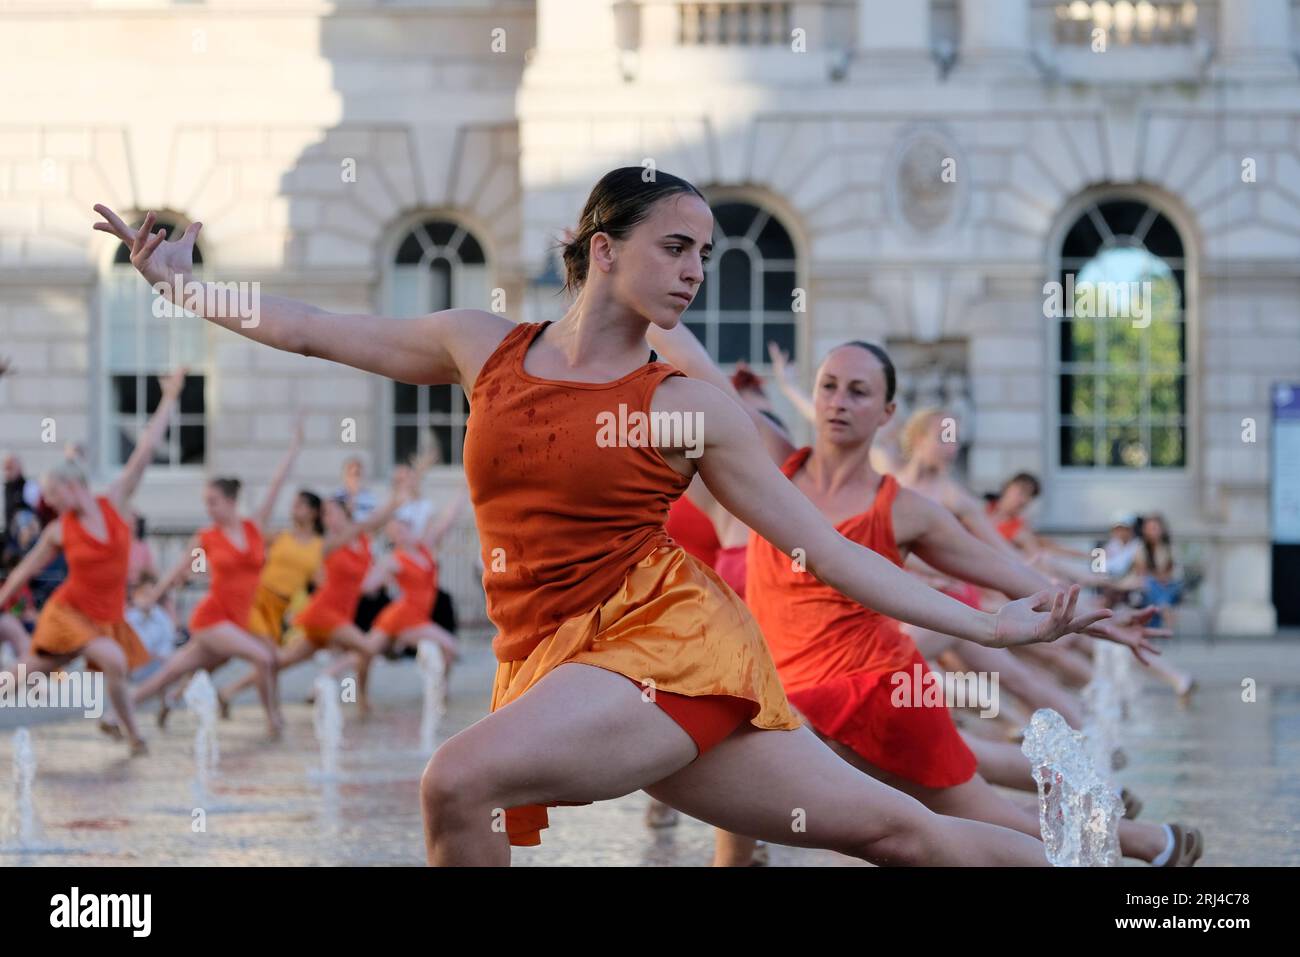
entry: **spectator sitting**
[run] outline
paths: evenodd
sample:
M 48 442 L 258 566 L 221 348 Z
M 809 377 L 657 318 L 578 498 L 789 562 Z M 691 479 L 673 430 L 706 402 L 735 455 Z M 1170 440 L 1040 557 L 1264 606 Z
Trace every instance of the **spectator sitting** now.
M 1183 574 L 1175 559 L 1168 530 L 1163 517 L 1156 512 L 1140 518 L 1139 534 L 1141 545 L 1135 556 L 1132 572 L 1141 578 L 1145 603 L 1158 607 L 1159 611 L 1152 625 L 1156 627 L 1173 627 L 1172 607 L 1180 603 L 1184 589 Z
M 171 655 L 176 646 L 176 628 L 172 619 L 163 608 L 156 604 L 145 604 L 148 594 L 158 579 L 151 573 L 145 571 L 134 584 L 125 617 L 138 636 L 150 655 L 150 661 L 131 673 L 131 680 L 138 681 L 148 677 Z

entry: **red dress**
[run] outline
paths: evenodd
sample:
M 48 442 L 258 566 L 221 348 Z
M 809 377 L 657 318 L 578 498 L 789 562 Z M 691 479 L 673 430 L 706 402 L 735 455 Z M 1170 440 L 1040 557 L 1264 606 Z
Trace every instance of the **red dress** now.
M 968 781 L 975 773 L 976 759 L 959 735 L 946 707 L 914 706 L 909 685 L 929 673 L 923 657 L 895 621 L 863 606 L 795 567 L 789 558 L 763 539 L 752 533 L 749 544 L 747 601 L 768 643 L 790 700 L 820 734 L 844 744 L 878 768 L 930 788 L 950 787 Z M 869 509 L 838 524 L 839 533 L 902 566 L 892 523 L 892 508 L 899 488 L 895 478 L 884 476 Z M 812 451 L 807 447 L 793 454 L 781 468 L 788 478 L 796 475 Z
M 210 577 L 210 590 L 192 612 L 189 625 L 192 632 L 224 622 L 230 622 L 242 629 L 247 628 L 265 557 L 262 535 L 254 521 L 243 519 L 244 550 L 238 550 L 219 527 L 209 527 L 200 533 L 200 545 L 204 551 Z
M 322 647 L 328 643 L 329 635 L 338 628 L 354 620 L 362 592 L 362 586 L 371 563 L 371 555 L 368 538 L 362 533 L 355 541 L 335 549 L 324 559 L 325 583 L 312 597 L 307 606 L 294 618 L 293 623 L 303 629 L 307 639 Z
M 401 597 L 385 607 L 375 619 L 372 628 L 391 637 L 431 622 L 437 592 L 438 564 L 426 547 L 420 544 L 417 549 L 425 564 L 418 563 L 409 553 L 399 550 L 394 553 L 399 565 L 396 580 L 401 592 Z

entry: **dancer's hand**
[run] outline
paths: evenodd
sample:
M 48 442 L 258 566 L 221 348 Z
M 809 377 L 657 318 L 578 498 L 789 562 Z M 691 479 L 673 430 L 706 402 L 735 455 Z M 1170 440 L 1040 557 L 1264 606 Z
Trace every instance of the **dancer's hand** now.
M 159 229 L 157 233 L 151 232 L 156 222 L 155 214 L 149 211 L 139 229 L 132 229 L 110 208 L 102 204 L 95 204 L 94 209 L 105 221 L 94 223 L 93 229 L 113 234 L 131 248 L 130 262 L 152 286 L 164 283 L 170 286 L 179 275 L 182 285 L 192 278 L 194 244 L 202 223 L 195 222 L 190 224 L 179 239 L 167 241 L 165 230 Z
M 993 647 L 1003 647 L 1053 641 L 1066 634 L 1084 631 L 1095 623 L 1111 616 L 1111 611 L 1105 608 L 1075 617 L 1075 610 L 1080 590 L 1076 584 L 1067 590 L 1056 588 L 1046 589 L 1026 598 L 1004 604 L 997 612 Z
M 787 383 L 789 357 L 776 342 L 768 342 L 768 351 L 773 377 L 779 383 Z
M 1173 637 L 1170 629 L 1148 627 L 1147 624 L 1158 611 L 1154 606 L 1141 609 L 1125 609 L 1117 613 L 1108 621 L 1101 621 L 1089 627 L 1085 633 L 1091 636 L 1121 644 L 1129 648 L 1143 665 L 1151 664 L 1143 654 L 1160 655 L 1160 651 L 1151 643 L 1150 639 Z
M 174 401 L 178 399 L 183 389 L 188 371 L 188 366 L 180 366 L 159 383 L 163 401 Z

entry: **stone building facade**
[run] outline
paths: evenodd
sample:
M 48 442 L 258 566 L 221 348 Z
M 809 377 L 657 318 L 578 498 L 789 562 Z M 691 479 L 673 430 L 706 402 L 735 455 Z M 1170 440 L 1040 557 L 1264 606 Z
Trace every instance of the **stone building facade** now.
M 95 201 L 137 216 L 154 209 L 177 227 L 201 219 L 203 273 L 339 311 L 413 315 L 456 303 L 533 321 L 563 312 L 551 245 L 577 217 L 590 186 L 609 167 L 641 164 L 678 173 L 700 186 L 718 211 L 719 247 L 704 294 L 686 317 L 722 362 L 765 364 L 765 340 L 790 347 L 805 386 L 825 349 L 849 337 L 883 340 L 900 355 L 908 400 L 960 408 L 967 478 L 982 490 L 1025 468 L 1046 478 L 1037 525 L 1081 544 L 1097 536 L 1117 511 L 1162 510 L 1203 575 L 1199 626 L 1225 635 L 1271 632 L 1268 426 L 1272 385 L 1300 381 L 1300 13 L 1290 0 L 1078 4 L 1019 0 L 821 0 L 694 2 L 671 0 L 205 0 L 8 0 L 0 4 L 1 77 L 8 96 L 0 118 L 0 346 L 17 371 L 0 382 L 0 441 L 37 473 L 71 440 L 84 440 L 97 477 L 112 475 L 147 409 L 159 371 L 186 360 L 194 376 L 163 462 L 149 474 L 139 501 L 157 531 L 178 535 L 200 522 L 203 475 L 239 473 L 255 498 L 282 452 L 295 408 L 307 410 L 307 443 L 294 482 L 328 489 L 348 454 L 363 454 L 376 481 L 430 433 L 448 460 L 434 479 L 440 497 L 452 494 L 466 407 L 457 390 L 402 387 L 353 370 L 252 345 L 225 331 L 151 314 L 148 292 L 92 224 Z M 1045 315 L 1046 285 L 1068 276 L 1153 280 L 1164 299 L 1152 326 Z M 471 525 L 464 523 L 447 574 L 469 617 L 481 619 Z

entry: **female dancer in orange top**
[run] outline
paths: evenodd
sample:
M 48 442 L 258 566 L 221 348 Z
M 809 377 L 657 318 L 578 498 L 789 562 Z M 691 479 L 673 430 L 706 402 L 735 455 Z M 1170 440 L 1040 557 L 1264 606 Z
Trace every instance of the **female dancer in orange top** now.
M 280 671 L 300 663 L 326 647 L 360 656 L 362 669 L 368 665 L 371 654 L 369 641 L 353 621 L 372 562 L 369 535 L 386 523 L 410 492 L 404 485 L 395 484 L 391 499 L 362 522 L 353 522 L 346 500 L 337 497 L 324 500 L 321 517 L 325 532 L 323 543 L 324 583 L 312 596 L 307 605 L 292 621 L 302 631 L 275 654 L 275 668 Z M 223 688 L 220 695 L 223 710 L 252 682 L 250 676 Z M 364 696 L 359 696 L 357 704 L 364 705 Z
M 922 690 L 931 677 L 919 651 L 891 619 L 861 607 L 797 568 L 769 543 L 754 535 L 750 541 L 748 602 L 770 646 L 791 702 L 847 761 L 942 813 L 986 821 L 1038 835 L 1039 817 L 1003 798 L 976 774 L 976 759 L 958 734 L 945 707 L 920 707 Z M 912 551 L 941 572 L 1015 596 L 1034 593 L 1046 578 L 970 536 L 944 507 L 923 496 L 901 488 L 892 476 L 878 476 L 869 462 L 875 428 L 893 414 L 894 369 L 884 351 L 867 343 L 848 343 L 831 351 L 819 369 L 814 396 L 818 416 L 815 447 L 793 451 L 781 469 L 843 534 L 902 566 L 906 552 Z M 1199 834 L 1175 824 L 1166 828 L 1124 820 L 1120 828 L 1121 847 L 1128 856 L 1190 865 L 1199 855 Z M 1114 622 L 1100 622 L 1089 630 L 1097 636 L 1126 643 L 1141 660 L 1152 651 L 1141 623 L 1121 630 Z
M 560 323 L 521 324 L 478 310 L 448 310 L 412 320 L 332 313 L 264 295 L 260 323 L 246 327 L 236 315 L 208 315 L 208 320 L 267 345 L 336 360 L 411 383 L 460 383 L 471 399 L 464 460 L 482 544 L 489 615 L 500 629 L 493 646 L 500 663 L 491 714 L 445 742 L 431 760 L 421 781 L 427 851 L 431 863 L 507 864 L 511 843 L 535 843 L 546 804 L 607 799 L 641 789 L 694 817 L 772 842 L 825 847 L 887 863 L 1044 864 L 1041 842 L 1005 829 L 938 815 L 857 771 L 824 746 L 791 713 L 760 633 L 740 600 L 710 571 L 669 543 L 662 526 L 669 506 L 698 470 L 727 510 L 783 549 L 803 555 L 812 574 L 887 614 L 984 643 L 1002 645 L 1049 640 L 1105 617 L 1105 612 L 1074 618 L 1075 593 L 1052 590 L 984 614 L 941 595 L 868 550 L 840 536 L 770 463 L 745 412 L 716 388 L 646 359 L 646 332 L 673 329 L 701 284 L 714 224 L 699 190 L 671 174 L 632 167 L 611 171 L 595 186 L 565 257 L 570 283 L 582 292 Z M 151 231 L 152 217 L 136 232 L 102 205 L 99 228 L 132 243 L 132 261 L 147 280 L 189 274 L 196 224 L 174 243 Z
M 28 673 L 55 671 L 82 654 L 90 667 L 103 672 L 108 695 L 134 755 L 148 752 L 133 717 L 127 683 L 128 672 L 150 660 L 146 649 L 124 619 L 131 534 L 121 513 L 133 496 L 183 386 L 186 370 L 182 367 L 162 382 L 162 397 L 122 471 L 103 496 L 93 496 L 78 465 L 67 461 L 48 472 L 42 490 L 43 500 L 61 516 L 47 527 L 34 547 L 0 587 L 0 608 L 5 607 L 13 594 L 62 550 L 69 568 L 68 579 L 46 600 L 27 652 L 21 661 Z M 112 722 L 101 722 L 101 727 L 113 735 L 121 734 Z
M 207 484 L 203 500 L 212 525 L 194 534 L 166 577 L 156 585 L 146 603 L 154 603 L 197 571 L 209 572 L 209 592 L 193 610 L 189 623 L 191 639 L 166 661 L 165 665 L 136 688 L 133 699 L 137 705 L 163 690 L 171 683 L 197 669 L 213 671 L 234 656 L 248 662 L 254 668 L 249 678 L 256 684 L 266 715 L 270 737 L 279 738 L 284 727 L 279 705 L 274 651 L 268 642 L 249 633 L 250 619 L 265 558 L 262 527 L 268 522 L 279 490 L 299 449 L 301 438 L 297 430 L 254 520 L 240 516 L 238 507 L 239 479 L 218 477 Z M 168 705 L 164 695 L 160 723 L 166 720 Z M 196 568 L 196 557 L 202 556 L 203 564 Z

